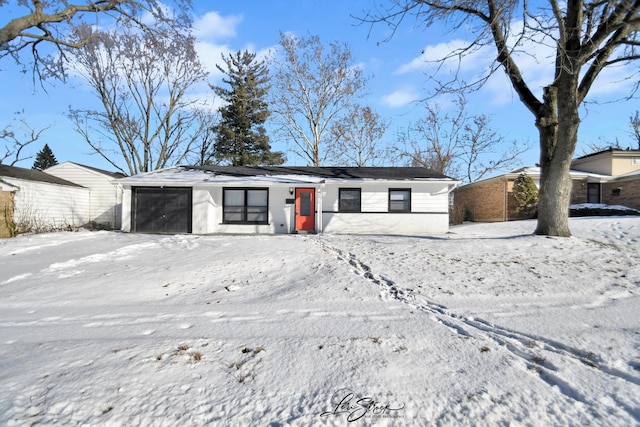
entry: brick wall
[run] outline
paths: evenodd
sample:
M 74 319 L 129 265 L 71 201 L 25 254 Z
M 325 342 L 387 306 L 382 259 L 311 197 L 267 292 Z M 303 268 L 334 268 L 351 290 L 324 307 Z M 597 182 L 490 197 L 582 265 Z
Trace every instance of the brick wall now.
M 602 202 L 609 205 L 621 205 L 640 210 L 640 178 L 634 180 L 622 181 L 617 182 L 603 183 L 602 188 Z M 619 195 L 614 195 L 613 190 L 620 188 Z
M 501 221 L 505 221 L 505 178 L 485 181 L 474 185 L 459 188 L 454 191 L 454 204 L 456 209 L 464 209 L 466 212 L 466 219 L 472 221 L 488 222 Z
M 482 182 L 454 190 L 454 210 L 459 212 L 463 210 L 466 212 L 465 219 L 470 221 L 489 222 L 522 219 L 517 212 L 515 200 L 512 193 L 513 181 L 508 182 L 507 191 L 508 213 L 505 216 L 505 187 L 506 177 Z M 611 205 L 622 205 L 640 210 L 640 179 L 602 184 L 602 202 Z M 587 202 L 587 181 L 573 180 L 570 203 L 579 204 Z M 617 196 L 612 193 L 615 188 L 622 188 Z
M 13 221 L 14 207 L 13 193 L 9 192 L 4 192 L 0 191 L 0 238 L 5 238 L 13 236 L 13 226 L 11 225 Z
M 587 203 L 588 197 L 588 189 L 587 182 L 580 180 L 572 180 L 572 187 L 570 200 L 570 204 L 578 204 Z

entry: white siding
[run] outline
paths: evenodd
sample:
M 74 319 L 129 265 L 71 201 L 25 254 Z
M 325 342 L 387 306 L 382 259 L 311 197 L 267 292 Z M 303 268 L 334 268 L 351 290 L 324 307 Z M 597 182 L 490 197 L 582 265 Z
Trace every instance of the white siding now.
M 50 168 L 44 172 L 90 189 L 90 205 L 89 210 L 90 220 L 95 222 L 98 226 L 112 229 L 116 229 L 120 228 L 120 219 L 121 215 L 120 210 L 122 206 L 121 191 L 116 184 L 114 178 L 110 176 L 88 168 L 70 162 L 66 162 Z
M 131 210 L 132 204 L 132 193 L 131 188 L 124 188 L 122 195 L 122 205 L 121 214 L 122 212 L 121 221 L 121 231 L 127 232 L 131 232 L 131 222 L 132 214 Z
M 5 177 L 4 180 L 20 188 L 15 194 L 15 221 L 18 225 L 23 224 L 30 224 L 39 230 L 63 229 L 69 226 L 74 227 L 86 226 L 89 221 L 89 192 L 88 188 L 66 186 L 36 181 L 30 181 Z
M 448 211 L 448 184 L 443 182 L 413 181 L 344 181 L 327 183 L 323 195 L 322 231 L 328 233 L 381 233 L 414 234 L 443 233 L 448 231 L 449 222 Z M 339 188 L 361 188 L 361 213 L 339 213 Z M 411 213 L 388 212 L 388 199 L 389 189 L 411 189 Z
M 209 233 L 255 234 L 262 234 L 289 233 L 293 231 L 293 226 L 294 206 L 286 204 L 286 199 L 295 197 L 289 194 L 289 185 L 285 186 L 273 186 L 269 188 L 269 217 L 268 224 L 223 224 L 223 208 L 222 204 L 223 198 L 223 187 L 218 186 L 210 188 L 208 192 L 209 196 L 207 229 Z M 256 186 L 248 185 L 247 188 L 267 188 L 263 186 Z M 196 216 L 194 211 L 194 234 L 195 232 L 195 218 Z
M 316 231 L 331 233 L 365 233 L 416 234 L 443 233 L 448 231 L 449 222 L 448 209 L 448 192 L 449 186 L 447 182 L 409 181 L 362 181 L 350 181 L 328 182 L 321 184 L 305 184 L 300 188 L 317 188 Z M 295 197 L 288 191 L 296 186 L 291 184 L 270 184 L 269 186 L 235 182 L 231 184 L 223 183 L 193 183 L 193 200 L 192 233 L 197 234 L 225 233 L 238 234 L 278 234 L 295 232 L 295 204 L 287 204 L 287 200 Z M 223 189 L 231 187 L 248 188 L 269 188 L 269 217 L 268 224 L 223 224 Z M 338 198 L 339 188 L 362 188 L 361 213 L 338 213 Z M 388 189 L 411 189 L 411 212 L 407 213 L 388 212 Z M 131 213 L 131 188 L 125 188 L 123 196 L 122 231 L 130 231 Z

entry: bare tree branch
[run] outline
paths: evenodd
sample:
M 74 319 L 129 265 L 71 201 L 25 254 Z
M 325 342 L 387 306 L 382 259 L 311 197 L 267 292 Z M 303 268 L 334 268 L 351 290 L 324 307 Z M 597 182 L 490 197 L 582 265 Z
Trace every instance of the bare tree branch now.
M 18 126 L 9 124 L 0 130 L 0 139 L 2 142 L 2 147 L 0 150 L 0 165 L 8 159 L 12 158 L 10 165 L 12 166 L 21 161 L 29 159 L 34 155 L 23 156 L 23 150 L 33 143 L 39 140 L 43 133 L 51 127 L 51 126 L 36 130 L 31 127 L 25 119 L 20 119 Z
M 186 91 L 195 84 L 204 81 L 206 74 L 195 51 L 193 38 L 176 32 L 172 37 L 159 38 L 152 34 L 103 32 L 93 33 L 84 49 L 72 52 L 78 72 L 92 88 L 102 104 L 103 110 L 70 110 L 70 116 L 76 125 L 76 129 L 94 151 L 120 170 L 131 175 L 181 163 L 192 151 L 192 147 L 198 144 L 210 125 L 202 121 L 202 115 L 198 109 L 198 101 L 187 97 Z M 93 31 L 86 26 L 78 29 L 83 31 L 78 38 L 86 38 L 85 32 Z
M 496 172 L 511 169 L 519 164 L 521 155 L 532 147 L 527 143 L 513 142 L 505 148 L 505 139 L 490 128 L 489 118 L 485 115 L 469 116 L 465 111 L 467 100 L 461 95 L 456 102 L 456 110 L 451 114 L 445 113 L 440 105 L 427 105 L 426 116 L 406 130 L 399 138 L 402 145 L 395 148 L 395 155 L 412 165 L 428 168 L 443 174 L 457 178 L 467 183 L 476 181 Z
M 331 153 L 331 146 L 326 136 L 332 124 L 336 122 L 347 112 L 350 105 L 362 92 L 367 80 L 360 69 L 355 66 L 350 48 L 347 45 L 335 42 L 325 46 L 316 35 L 305 38 L 296 38 L 281 33 L 280 45 L 284 56 L 277 64 L 274 78 L 272 107 L 275 121 L 279 126 L 281 135 L 293 144 L 294 153 L 306 160 L 308 164 L 316 166 L 323 164 Z
M 89 42 L 89 38 L 72 38 L 73 28 L 87 22 L 90 17 L 95 17 L 91 24 L 99 26 L 98 17 L 103 16 L 105 23 L 112 22 L 151 31 L 158 31 L 154 24 L 172 22 L 174 27 L 184 27 L 189 25 L 190 21 L 188 13 L 191 7 L 191 0 L 177 0 L 173 3 L 177 8 L 176 13 L 168 13 L 168 8 L 159 0 L 114 0 L 58 1 L 25 0 L 17 3 L 24 13 L 11 19 L 0 27 L 0 57 L 12 56 L 18 63 L 22 63 L 21 52 L 27 48 L 31 49 L 34 71 L 41 79 L 40 67 L 44 66 L 47 71 L 57 76 L 62 76 L 62 70 L 51 65 L 61 66 L 61 62 L 43 57 L 40 52 L 40 46 L 54 46 L 60 54 L 62 48 L 81 48 Z M 155 23 L 149 24 L 141 17 L 147 13 Z

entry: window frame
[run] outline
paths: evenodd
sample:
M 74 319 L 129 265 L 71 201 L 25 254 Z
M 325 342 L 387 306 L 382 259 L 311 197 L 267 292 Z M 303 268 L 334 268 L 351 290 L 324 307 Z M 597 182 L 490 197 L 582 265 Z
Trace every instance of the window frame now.
M 248 224 L 252 225 L 259 224 L 269 224 L 269 188 L 255 187 L 223 187 L 222 204 L 222 223 L 227 224 Z M 242 219 L 238 220 L 227 220 L 227 209 L 232 206 L 227 206 L 227 190 L 232 191 L 243 191 L 243 206 L 233 206 L 236 208 L 241 207 L 242 209 L 240 212 Z M 248 196 L 250 191 L 261 191 L 266 193 L 266 206 L 248 206 Z M 248 215 L 257 213 L 265 215 L 265 220 L 257 221 L 252 221 L 248 220 Z M 262 208 L 260 212 L 249 212 L 249 208 Z
M 339 188 L 338 195 L 338 212 L 343 213 L 358 213 L 362 212 L 362 188 Z M 342 197 L 343 191 L 345 192 L 349 191 L 352 192 L 356 191 L 358 194 L 358 204 L 357 208 L 349 208 L 343 206 L 343 199 Z
M 404 213 L 411 212 L 412 206 L 412 193 L 411 188 L 389 188 L 388 193 L 388 212 L 393 213 Z M 391 197 L 393 192 L 406 192 L 408 195 L 407 204 L 407 208 L 399 209 L 392 209 L 392 201 Z M 403 200 L 403 206 L 404 204 L 404 198 Z

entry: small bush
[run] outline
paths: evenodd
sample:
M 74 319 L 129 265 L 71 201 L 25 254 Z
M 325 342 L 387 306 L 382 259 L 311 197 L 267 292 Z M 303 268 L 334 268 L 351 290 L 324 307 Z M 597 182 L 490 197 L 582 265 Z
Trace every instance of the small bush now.
M 523 218 L 533 218 L 537 215 L 538 197 L 538 189 L 532 178 L 522 172 L 515 180 L 513 190 L 513 196 L 516 202 L 516 208 L 519 216 Z

